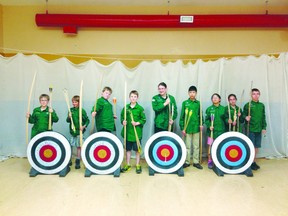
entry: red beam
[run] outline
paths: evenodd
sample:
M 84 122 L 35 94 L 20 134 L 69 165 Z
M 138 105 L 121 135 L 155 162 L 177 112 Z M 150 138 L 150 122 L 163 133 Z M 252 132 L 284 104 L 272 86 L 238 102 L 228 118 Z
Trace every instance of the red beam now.
M 57 27 L 74 28 L 76 32 L 78 27 L 120 28 L 209 28 L 252 27 L 258 27 L 279 28 L 288 27 L 288 15 L 284 14 L 278 15 L 259 15 L 255 14 L 241 15 L 190 15 L 104 15 L 82 14 L 36 14 L 35 18 L 37 26 L 46 27 Z M 189 23 L 184 23 L 180 22 L 181 16 L 186 16 L 193 17 L 193 22 Z

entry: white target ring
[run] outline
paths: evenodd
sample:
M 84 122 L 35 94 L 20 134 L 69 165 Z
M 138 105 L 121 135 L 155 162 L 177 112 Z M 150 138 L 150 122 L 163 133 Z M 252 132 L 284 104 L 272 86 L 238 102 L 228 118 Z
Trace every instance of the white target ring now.
M 123 146 L 121 142 L 114 134 L 107 132 L 98 132 L 91 135 L 84 141 L 81 152 L 82 161 L 87 169 L 96 174 L 110 174 L 117 170 L 120 167 L 124 157 L 124 153 Z
M 61 134 L 56 132 L 50 131 L 46 131 L 48 132 L 43 132 L 39 134 L 32 138 L 28 145 L 27 150 L 27 157 L 30 164 L 34 169 L 40 173 L 45 174 L 54 174 L 58 173 L 64 169 L 68 165 L 71 158 L 71 147 L 69 141 Z
M 214 143 L 212 145 L 211 149 L 211 153 L 212 159 L 216 167 L 222 171 L 229 174 L 237 174 L 242 173 L 250 167 L 254 160 L 255 151 L 254 146 L 252 142 L 248 137 L 241 133 L 237 132 L 226 132 L 215 139 Z
M 159 173 L 172 173 L 180 169 L 183 165 L 185 161 L 186 157 L 186 148 L 185 144 L 181 138 L 177 134 L 166 131 L 162 131 L 164 132 L 159 132 L 151 136 L 146 143 L 144 153 L 146 161 L 150 168 L 154 170 Z

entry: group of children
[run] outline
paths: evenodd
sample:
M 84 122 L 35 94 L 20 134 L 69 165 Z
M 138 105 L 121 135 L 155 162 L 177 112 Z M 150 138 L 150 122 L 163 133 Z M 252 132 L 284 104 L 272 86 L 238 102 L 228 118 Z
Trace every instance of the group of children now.
M 191 161 L 191 151 L 192 153 L 193 166 L 199 169 L 204 169 L 200 164 L 199 146 L 201 148 L 200 138 L 203 128 L 203 123 L 207 126 L 208 162 L 208 168 L 213 168 L 213 162 L 210 155 L 210 148 L 216 138 L 225 132 L 231 130 L 241 132 L 243 123 L 245 123 L 245 128 L 247 135 L 253 143 L 255 148 L 254 161 L 250 168 L 256 170 L 260 168 L 255 161 L 256 155 L 261 145 L 261 135 L 266 133 L 265 105 L 259 101 L 260 91 L 255 88 L 251 90 L 251 101 L 246 104 L 243 110 L 235 104 L 237 100 L 236 95 L 232 94 L 228 96 L 229 105 L 225 107 L 221 105 L 221 96 L 215 92 L 211 97 L 212 105 L 206 109 L 205 119 L 202 118 L 202 106 L 199 100 L 196 99 L 197 93 L 197 89 L 194 85 L 188 88 L 188 94 L 189 98 L 182 103 L 179 125 L 182 132 L 182 137 L 186 145 L 187 151 L 186 160 L 182 168 L 190 167 Z M 136 173 L 140 174 L 142 171 L 140 163 L 140 156 L 142 133 L 143 127 L 146 122 L 146 118 L 143 107 L 139 105 L 137 101 L 139 96 L 138 91 L 134 90 L 129 93 L 130 103 L 123 108 L 121 114 L 121 123 L 123 126 L 121 134 L 124 139 L 124 143 L 126 151 L 126 165 L 120 170 L 125 173 L 131 169 L 131 151 L 136 151 Z M 154 132 L 167 131 L 173 131 L 173 126 L 178 115 L 176 102 L 174 97 L 167 92 L 167 85 L 162 81 L 158 86 L 158 94 L 152 98 L 152 107 L 155 113 L 154 124 Z M 101 96 L 93 107 L 91 113 L 96 122 L 96 127 L 98 132 L 102 131 L 111 132 L 115 131 L 115 121 L 117 117 L 113 111 L 113 107 L 109 100 L 113 90 L 109 87 L 104 87 Z M 45 131 L 52 130 L 48 125 L 58 121 L 59 119 L 55 111 L 48 106 L 49 100 L 49 95 L 43 94 L 39 96 L 40 106 L 34 109 L 32 115 L 28 112 L 26 116 L 33 125 L 31 133 L 31 138 L 40 133 Z M 72 97 L 72 107 L 68 113 L 66 121 L 70 124 L 71 146 L 77 148 L 77 156 L 75 162 L 75 169 L 80 169 L 80 131 L 84 132 L 90 122 L 86 112 L 82 108 L 82 126 L 79 125 L 79 96 Z

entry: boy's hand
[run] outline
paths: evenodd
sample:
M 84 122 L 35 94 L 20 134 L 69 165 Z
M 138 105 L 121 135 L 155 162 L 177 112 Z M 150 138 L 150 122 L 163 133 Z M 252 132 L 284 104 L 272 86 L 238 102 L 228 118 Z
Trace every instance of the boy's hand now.
M 182 130 L 182 135 L 185 136 L 186 136 L 186 134 L 185 130 Z
M 171 125 L 175 122 L 171 119 L 169 121 L 170 126 Z
M 210 126 L 210 131 L 213 131 L 214 129 L 214 127 Z
M 30 113 L 28 111 L 26 114 L 26 118 L 30 118 Z
M 251 118 L 251 116 L 246 116 L 245 120 L 246 118 L 246 122 L 247 120 L 249 122 Z
M 112 118 L 117 119 L 117 116 L 115 115 L 112 116 L 114 117 Z
M 49 112 L 52 113 L 53 113 L 53 109 L 51 108 L 49 108 Z
M 164 105 L 164 106 L 168 106 L 166 105 L 170 104 L 170 98 L 168 97 L 165 102 Z
M 122 123 L 125 127 L 127 125 L 127 121 L 124 120 Z
M 93 112 L 91 113 L 93 118 L 94 117 L 95 117 L 97 113 L 98 112 Z

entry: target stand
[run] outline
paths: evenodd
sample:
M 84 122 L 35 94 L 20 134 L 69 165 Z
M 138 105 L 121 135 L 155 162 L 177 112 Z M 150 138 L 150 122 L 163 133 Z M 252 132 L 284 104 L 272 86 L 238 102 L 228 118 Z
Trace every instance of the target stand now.
M 214 165 L 212 168 L 216 175 L 220 176 L 224 176 L 224 174 L 244 174 L 248 177 L 252 177 L 253 173 L 250 167 L 253 162 L 254 158 L 255 152 L 254 146 L 252 142 L 248 137 L 241 133 L 237 132 L 227 132 L 217 137 L 212 145 L 211 150 L 211 154 Z
M 149 167 L 149 175 L 153 177 L 155 173 L 176 174 L 181 177 L 184 177 L 184 172 L 183 165 L 185 161 L 186 155 L 186 147 L 182 139 L 176 134 L 171 132 L 163 131 L 164 132 L 159 132 L 151 136 L 148 140 L 146 144 L 144 153 L 146 161 Z
M 83 144 L 81 152 L 82 160 L 86 168 L 84 177 L 89 177 L 92 175 L 114 175 L 114 177 L 120 177 L 120 168 L 124 157 L 124 153 L 123 146 L 121 142 L 114 134 L 107 132 L 98 132 L 91 135 L 87 138 Z
M 46 131 L 48 132 L 43 132 L 39 134 L 32 138 L 28 145 L 27 150 L 27 157 L 29 162 L 32 167 L 29 173 L 29 177 L 34 177 L 40 174 L 59 174 L 59 177 L 64 177 L 70 172 L 69 162 L 71 158 L 72 153 L 70 144 L 66 138 L 61 134 L 56 132 L 50 131 Z

